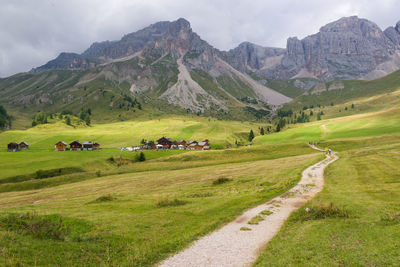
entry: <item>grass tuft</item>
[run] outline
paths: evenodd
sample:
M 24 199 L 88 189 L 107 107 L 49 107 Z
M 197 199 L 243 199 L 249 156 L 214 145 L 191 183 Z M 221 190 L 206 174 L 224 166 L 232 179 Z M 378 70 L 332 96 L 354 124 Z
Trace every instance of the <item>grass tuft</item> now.
M 348 212 L 344 207 L 342 208 L 337 207 L 331 202 L 328 206 L 320 205 L 322 206 L 317 206 L 307 207 L 300 210 L 300 213 L 298 219 L 302 221 L 315 220 L 331 218 L 349 218 L 349 214 Z
M 62 216 L 40 216 L 34 213 L 30 213 L 20 214 L 12 213 L 0 219 L 0 227 L 9 231 L 13 231 L 22 234 L 22 233 L 30 235 L 36 238 L 43 239 L 64 240 L 69 233 L 69 228 L 64 222 Z
M 260 213 L 262 215 L 266 215 L 267 216 L 273 214 L 273 212 L 268 210 L 265 210 Z
M 226 183 L 232 181 L 232 179 L 223 177 L 222 177 L 218 178 L 219 179 L 213 181 L 213 185 L 218 185 Z
M 111 195 L 105 195 L 101 196 L 94 201 L 97 202 L 107 202 L 111 201 L 116 200 L 116 197 L 114 197 Z
M 250 231 L 253 229 L 246 227 L 241 227 L 240 230 L 243 231 Z
M 161 200 L 156 203 L 156 206 L 159 207 L 167 207 L 180 206 L 184 205 L 188 203 L 187 201 L 181 200 L 175 198 L 175 199 L 172 200 L 168 199 Z
M 254 217 L 249 221 L 248 220 L 248 224 L 253 225 L 258 225 L 259 223 L 260 222 L 264 220 L 264 218 L 262 216 L 258 215 Z
M 209 192 L 206 192 L 202 193 L 196 193 L 188 195 L 187 197 L 192 198 L 197 198 L 210 197 L 214 195 L 213 193 Z

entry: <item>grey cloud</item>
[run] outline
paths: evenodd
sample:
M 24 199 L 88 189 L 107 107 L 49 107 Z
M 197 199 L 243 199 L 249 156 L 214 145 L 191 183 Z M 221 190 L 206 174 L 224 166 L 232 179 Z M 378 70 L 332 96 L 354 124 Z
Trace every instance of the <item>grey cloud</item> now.
M 250 1 L 228 0 L 115 0 L 111 1 L 89 0 L 85 1 L 73 0 L 66 1 L 58 0 L 40 0 L 36 1 L 26 0 L 15 1 L 11 0 L 2 0 L 0 12 L 0 77 L 4 77 L 42 65 L 64 51 L 81 53 L 93 42 L 120 39 L 123 35 L 140 29 L 161 20 L 174 20 L 182 16 L 190 21 L 194 30 L 205 40 L 219 49 L 226 50 L 233 48 L 243 41 L 248 41 L 265 46 L 285 47 L 287 38 L 291 36 L 302 38 L 318 31 L 321 26 L 344 16 L 356 15 L 374 21 L 383 29 L 394 24 L 399 20 L 400 1 L 392 0 L 369 1 L 365 0 L 338 0 L 334 1 L 316 0 L 297 1 L 293 0 L 254 0 Z

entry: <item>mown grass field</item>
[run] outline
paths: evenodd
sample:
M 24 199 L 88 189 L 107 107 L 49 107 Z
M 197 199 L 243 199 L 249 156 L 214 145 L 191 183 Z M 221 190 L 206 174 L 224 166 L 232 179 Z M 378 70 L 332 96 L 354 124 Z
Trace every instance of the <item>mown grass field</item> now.
M 146 171 L 99 177 L 84 181 L 36 190 L 2 193 L 0 199 L 1 210 L 0 221 L 0 243 L 4 245 L 1 254 L 3 262 L 7 265 L 82 265 L 97 266 L 101 265 L 116 266 L 148 266 L 185 247 L 195 239 L 209 232 L 234 218 L 247 208 L 266 201 L 284 192 L 297 183 L 301 172 L 305 167 L 321 159 L 322 155 L 309 149 L 307 155 L 289 156 L 304 148 L 296 146 L 291 146 L 282 151 L 280 155 L 269 155 L 275 159 L 258 160 L 255 155 L 261 156 L 261 149 L 253 152 L 249 149 L 237 152 L 247 161 L 235 163 L 226 162 L 214 166 L 208 154 L 213 152 L 192 152 L 193 165 L 179 170 L 157 170 L 157 165 L 153 161 L 144 162 L 143 165 L 149 164 Z M 51 234 L 39 238 L 27 230 L 15 230 L 6 219 L 8 214 L 15 212 L 19 215 L 33 212 L 41 218 L 56 214 L 64 217 L 65 227 L 69 229 L 61 239 L 54 240 Z M 174 165 L 186 160 L 189 154 L 175 156 L 181 159 L 165 159 L 164 163 Z M 196 161 L 211 161 L 210 165 L 196 168 Z M 213 183 L 219 178 L 228 178 L 227 183 L 217 184 Z M 107 201 L 95 200 L 103 197 L 110 200 L 110 195 L 112 200 Z M 227 155 L 218 155 L 220 160 Z
M 176 140 L 184 139 L 201 141 L 206 138 L 210 140 L 212 149 L 225 147 L 230 144 L 234 144 L 236 140 L 245 142 L 251 128 L 256 131 L 260 124 L 234 121 L 223 121 L 204 118 L 176 117 L 174 118 L 145 121 L 134 121 L 94 125 L 90 127 L 71 127 L 61 122 L 36 126 L 27 130 L 16 130 L 0 133 L 0 175 L 0 179 L 11 176 L 34 172 L 40 169 L 49 169 L 69 167 L 80 167 L 87 171 L 102 169 L 107 170 L 110 166 L 106 162 L 106 158 L 120 156 L 134 158 L 133 153 L 119 151 L 121 147 L 140 145 L 141 139 L 154 140 L 166 136 Z M 74 152 L 70 151 L 60 152 L 54 152 L 54 144 L 61 140 L 69 143 L 75 140 L 100 142 L 102 149 L 98 151 L 90 151 Z M 30 146 L 29 150 L 16 153 L 5 152 L 8 142 L 20 142 L 22 141 L 28 142 Z M 158 152 L 145 152 L 148 159 L 168 156 L 181 153 L 183 151 Z M 23 162 L 24 167 L 20 168 Z

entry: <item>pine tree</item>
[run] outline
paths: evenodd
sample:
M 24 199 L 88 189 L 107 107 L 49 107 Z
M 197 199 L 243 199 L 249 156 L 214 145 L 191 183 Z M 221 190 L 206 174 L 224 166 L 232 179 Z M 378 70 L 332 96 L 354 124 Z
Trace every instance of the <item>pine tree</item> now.
M 264 135 L 265 134 L 264 129 L 262 126 L 260 129 L 260 135 Z
M 86 125 L 90 125 L 91 121 L 90 119 L 90 115 L 87 113 L 86 112 L 85 119 L 84 118 Z
M 276 127 L 276 132 L 280 132 L 281 128 L 279 122 Z
M 248 137 L 248 139 L 250 142 L 254 139 L 255 135 L 254 137 L 254 133 L 251 129 Z
M 66 116 L 66 117 L 65 121 L 67 125 L 71 125 L 71 120 L 69 116 Z
M 137 161 L 142 162 L 146 160 L 145 155 L 143 152 L 139 152 L 141 153 L 137 156 Z

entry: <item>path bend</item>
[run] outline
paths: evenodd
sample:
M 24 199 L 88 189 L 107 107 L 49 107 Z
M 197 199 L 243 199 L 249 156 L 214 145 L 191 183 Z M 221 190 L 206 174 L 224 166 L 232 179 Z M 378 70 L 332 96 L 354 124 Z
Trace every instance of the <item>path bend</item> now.
M 236 219 L 217 230 L 203 237 L 195 242 L 188 248 L 180 252 L 161 262 L 159 266 L 165 267 L 178 266 L 214 267 L 229 266 L 248 266 L 255 262 L 255 261 L 266 245 L 278 232 L 291 213 L 299 208 L 322 190 L 324 183 L 323 173 L 325 168 L 339 158 L 334 152 L 332 155 L 326 155 L 325 159 L 309 167 L 303 171 L 301 180 L 295 187 L 281 195 L 263 204 L 248 210 Z M 266 216 L 262 215 L 264 219 L 257 225 L 249 225 L 248 221 L 255 216 L 259 215 L 263 210 L 268 210 L 274 212 L 270 215 Z M 249 231 L 240 230 L 243 226 L 252 229 Z M 325 151 L 314 146 L 311 148 L 321 151 Z

